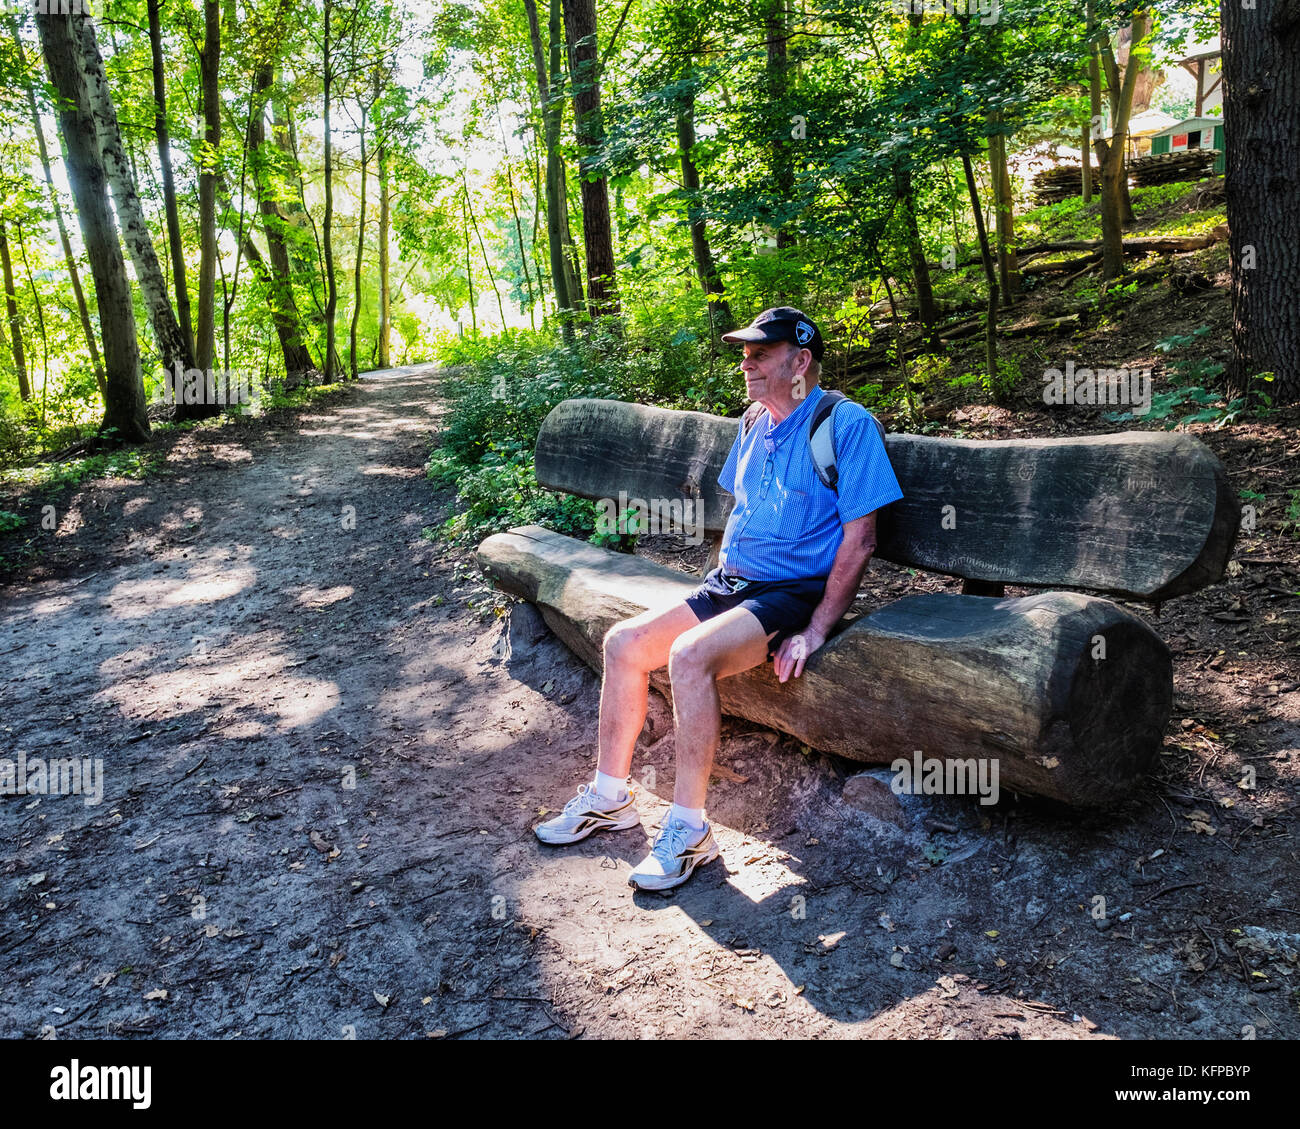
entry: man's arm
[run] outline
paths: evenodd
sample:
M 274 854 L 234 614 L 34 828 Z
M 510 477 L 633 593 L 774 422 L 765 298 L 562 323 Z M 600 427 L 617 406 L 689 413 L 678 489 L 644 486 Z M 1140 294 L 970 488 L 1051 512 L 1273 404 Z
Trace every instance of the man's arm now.
M 830 632 L 852 604 L 870 559 L 876 548 L 876 511 L 843 525 L 844 535 L 828 577 L 824 595 L 803 632 L 784 640 L 774 660 L 774 667 L 779 681 L 784 682 L 791 676 L 800 677 L 807 658 L 824 644 Z

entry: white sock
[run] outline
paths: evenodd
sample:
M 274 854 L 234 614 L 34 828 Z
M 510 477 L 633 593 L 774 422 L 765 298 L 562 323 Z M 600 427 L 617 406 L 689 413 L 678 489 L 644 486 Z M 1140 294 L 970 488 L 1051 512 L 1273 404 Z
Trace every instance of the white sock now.
M 596 791 L 602 798 L 613 801 L 626 799 L 625 780 L 611 776 L 597 770 L 594 783 Z
M 687 809 L 673 802 L 668 816 L 669 820 L 679 819 L 694 830 L 701 830 L 705 827 L 704 808 Z

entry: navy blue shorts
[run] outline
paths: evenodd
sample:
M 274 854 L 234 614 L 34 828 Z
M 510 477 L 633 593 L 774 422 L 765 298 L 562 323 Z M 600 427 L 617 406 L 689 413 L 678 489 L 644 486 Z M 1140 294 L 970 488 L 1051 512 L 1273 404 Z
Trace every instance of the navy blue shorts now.
M 808 624 L 814 611 L 823 598 L 827 577 L 760 582 L 724 574 L 720 565 L 708 573 L 700 587 L 686 598 L 686 603 L 701 622 L 736 607 L 744 607 L 757 617 L 765 633 L 777 632 L 768 644 L 768 660 L 773 657 L 785 639 L 802 631 Z

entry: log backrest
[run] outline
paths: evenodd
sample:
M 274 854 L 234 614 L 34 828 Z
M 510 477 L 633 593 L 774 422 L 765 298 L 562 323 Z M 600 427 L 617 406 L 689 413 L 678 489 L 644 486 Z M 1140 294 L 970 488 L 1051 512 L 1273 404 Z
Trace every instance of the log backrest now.
M 880 512 L 877 555 L 895 563 L 972 580 L 1038 587 L 1065 586 L 1154 601 L 1190 592 L 1216 582 L 1225 572 L 1241 514 L 1221 461 L 1201 442 L 1185 434 L 1129 432 L 1076 438 L 981 441 L 889 434 L 886 448 L 905 497 Z M 575 399 L 558 404 L 543 422 L 535 452 L 536 477 L 544 487 L 593 499 L 618 499 L 620 492 L 650 504 L 690 500 L 702 509 L 704 531 L 716 537 L 724 530 L 733 499 L 717 486 L 717 478 L 737 433 L 739 420 L 609 400 Z

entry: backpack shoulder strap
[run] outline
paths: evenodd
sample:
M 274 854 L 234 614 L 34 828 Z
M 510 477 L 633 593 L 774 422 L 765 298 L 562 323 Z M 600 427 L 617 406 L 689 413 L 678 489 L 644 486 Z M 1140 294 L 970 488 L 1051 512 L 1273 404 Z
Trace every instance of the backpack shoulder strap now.
M 837 458 L 833 419 L 833 414 L 836 407 L 848 398 L 841 393 L 828 390 L 819 403 L 809 426 L 809 444 L 815 470 L 820 480 L 832 490 L 837 490 L 838 477 Z M 882 423 L 869 411 L 868 416 L 879 434 L 882 444 L 886 445 L 886 433 Z
M 809 424 L 808 439 L 814 468 L 820 480 L 831 490 L 837 490 L 838 476 L 833 421 L 833 410 L 847 398 L 842 393 L 828 390 L 820 400 Z
M 742 437 L 747 433 L 757 420 L 760 414 L 765 410 L 762 404 L 758 401 L 754 401 L 745 410 L 742 416 L 741 433 Z

